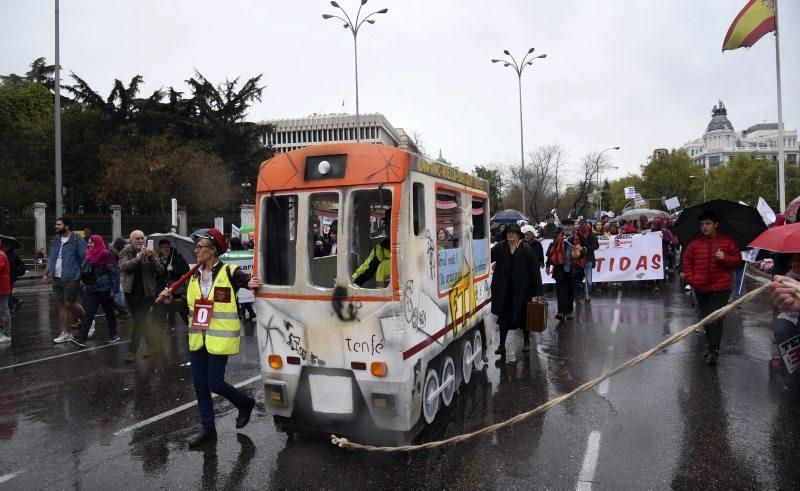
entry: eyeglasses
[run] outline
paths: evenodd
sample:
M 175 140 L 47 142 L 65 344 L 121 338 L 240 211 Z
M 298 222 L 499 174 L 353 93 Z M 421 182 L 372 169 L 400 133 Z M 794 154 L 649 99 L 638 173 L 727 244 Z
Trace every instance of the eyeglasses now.
M 194 250 L 197 251 L 198 251 L 204 248 L 211 249 L 213 249 L 213 247 L 204 245 L 197 245 Z

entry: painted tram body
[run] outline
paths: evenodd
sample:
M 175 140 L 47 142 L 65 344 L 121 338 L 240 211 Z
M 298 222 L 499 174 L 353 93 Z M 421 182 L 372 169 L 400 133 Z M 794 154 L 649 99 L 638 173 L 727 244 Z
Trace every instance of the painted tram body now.
M 268 411 L 281 431 L 334 433 L 376 442 L 408 442 L 434 417 L 442 405 L 450 405 L 460 384 L 469 382 L 473 371 L 481 368 L 491 332 L 483 323 L 490 310 L 490 263 L 488 182 L 456 169 L 397 148 L 372 144 L 334 144 L 309 147 L 279 155 L 261 165 L 257 186 L 255 271 L 266 284 L 256 295 L 260 360 Z

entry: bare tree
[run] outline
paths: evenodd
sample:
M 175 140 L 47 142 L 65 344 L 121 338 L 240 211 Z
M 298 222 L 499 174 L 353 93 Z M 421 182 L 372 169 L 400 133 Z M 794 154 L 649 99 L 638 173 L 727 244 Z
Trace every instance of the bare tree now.
M 426 153 L 425 145 L 422 133 L 417 131 L 412 131 L 410 137 L 414 145 L 417 149 L 420 155 L 427 156 L 427 151 Z
M 559 144 L 548 144 L 536 148 L 529 153 L 524 177 L 520 167 L 512 166 L 507 169 L 510 180 L 509 187 L 509 198 L 514 198 L 517 194 L 521 194 L 520 184 L 524 182 L 526 186 L 526 192 L 530 198 L 527 209 L 522 212 L 533 219 L 541 219 L 547 211 L 559 207 L 562 195 L 559 185 L 563 182 L 563 172 L 567 165 L 566 158 L 567 150 Z M 513 203 L 518 203 L 518 200 L 514 199 Z
M 602 173 L 610 167 L 609 163 L 603 155 L 596 153 L 589 153 L 584 156 L 580 165 L 578 179 L 573 188 L 575 192 L 571 209 L 580 215 L 586 215 L 589 196 L 592 191 L 600 192 L 597 182 Z

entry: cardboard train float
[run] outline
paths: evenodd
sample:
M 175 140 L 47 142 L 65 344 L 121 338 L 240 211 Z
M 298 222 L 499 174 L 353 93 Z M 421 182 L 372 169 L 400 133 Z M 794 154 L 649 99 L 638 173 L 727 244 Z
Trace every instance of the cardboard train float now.
M 491 333 L 484 322 L 490 311 L 490 260 L 488 182 L 456 169 L 397 148 L 373 144 L 334 144 L 309 147 L 279 155 L 261 164 L 257 187 L 254 271 L 266 285 L 255 294 L 258 344 L 267 409 L 280 431 L 334 433 L 380 443 L 408 442 L 433 420 L 441 407 L 451 405 L 456 390 L 482 368 Z

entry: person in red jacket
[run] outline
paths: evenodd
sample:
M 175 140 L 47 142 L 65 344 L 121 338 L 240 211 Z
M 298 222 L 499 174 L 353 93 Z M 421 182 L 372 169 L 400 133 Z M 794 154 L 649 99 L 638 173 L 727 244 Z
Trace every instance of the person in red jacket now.
M 701 318 L 703 318 L 727 304 L 730 296 L 734 269 L 742 262 L 740 250 L 732 238 L 726 235 L 718 233 L 719 219 L 712 211 L 705 211 L 700 216 L 700 228 L 701 234 L 690 241 L 683 256 L 683 272 L 685 280 L 694 290 Z M 723 327 L 723 319 L 721 318 L 705 326 L 708 345 L 708 351 L 703 355 L 709 365 L 715 365 L 718 359 Z
M 11 343 L 11 316 L 9 307 L 9 303 L 12 291 L 11 286 L 11 265 L 5 252 L 0 248 L 0 344 Z M 0 239 L 0 246 L 2 246 L 2 242 Z

